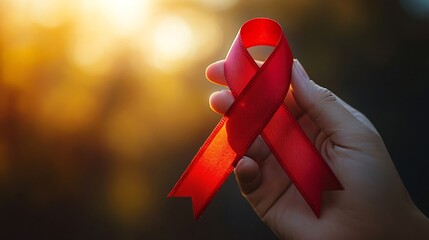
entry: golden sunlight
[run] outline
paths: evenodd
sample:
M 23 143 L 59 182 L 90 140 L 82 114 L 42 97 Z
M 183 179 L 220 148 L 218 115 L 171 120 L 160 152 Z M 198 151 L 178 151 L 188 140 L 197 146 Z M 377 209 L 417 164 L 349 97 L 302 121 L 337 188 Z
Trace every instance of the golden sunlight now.
M 87 24 L 90 24 L 95 18 L 100 17 L 104 19 L 108 27 L 118 35 L 123 36 L 129 36 L 133 35 L 139 31 L 143 25 L 143 23 L 149 11 L 150 3 L 148 0 L 90 0 L 92 1 L 80 0 L 80 8 L 83 12 L 88 14 L 89 16 Z
M 214 10 L 223 10 L 228 9 L 236 5 L 239 1 L 240 0 L 197 0 L 206 6 Z
M 176 60 L 185 57 L 187 53 L 191 48 L 192 33 L 190 27 L 187 22 L 183 19 L 179 17 L 175 16 L 167 16 L 156 24 L 153 36 L 154 47 L 160 58 L 168 60 Z
M 48 28 L 56 27 L 62 24 L 66 20 L 68 13 L 69 8 L 68 4 L 61 1 L 51 0 L 32 1 L 30 0 L 17 0 L 6 2 L 13 11 L 12 15 L 16 15 L 20 22 L 26 22 L 28 19 L 32 22 Z
M 150 59 L 150 64 L 161 70 L 170 72 L 179 70 L 190 66 L 189 63 L 201 60 L 212 54 L 219 48 L 222 39 L 220 31 L 220 25 L 218 20 L 211 14 L 207 12 L 199 12 L 189 8 L 182 8 L 172 12 L 167 12 L 156 17 L 153 22 L 153 27 L 147 32 L 151 37 L 148 42 L 145 42 L 143 47 L 150 56 L 146 60 Z

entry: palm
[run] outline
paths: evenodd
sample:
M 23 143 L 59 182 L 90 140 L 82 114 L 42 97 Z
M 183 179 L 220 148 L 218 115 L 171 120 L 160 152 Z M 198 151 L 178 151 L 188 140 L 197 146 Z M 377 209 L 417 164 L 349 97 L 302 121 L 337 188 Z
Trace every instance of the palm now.
M 282 169 L 261 138 L 257 139 L 245 155 L 252 159 L 243 159 L 239 161 L 236 170 L 236 175 L 243 194 L 261 218 L 279 237 L 312 239 L 316 236 L 320 239 L 349 239 L 351 235 L 361 239 L 367 234 L 376 234 L 381 225 L 385 224 L 385 218 L 404 218 L 404 212 L 410 211 L 414 206 L 400 180 L 381 139 L 374 127 L 366 117 L 329 92 L 317 86 L 302 86 L 302 80 L 297 81 L 298 76 L 292 75 L 292 86 L 300 97 L 298 105 L 293 90 L 288 93 L 285 102 L 296 118 L 303 130 L 319 151 L 345 188 L 344 191 L 324 192 L 321 213 L 321 217 L 317 218 Z M 234 100 L 230 92 L 224 91 L 211 95 L 210 102 L 212 108 L 219 113 L 225 113 Z M 222 61 L 208 68 L 207 75 L 210 80 L 220 84 L 225 85 Z M 314 117 L 319 114 L 313 105 L 317 105 L 320 101 L 329 102 L 328 107 L 334 107 L 342 113 L 337 116 L 332 116 L 321 113 L 323 118 Z M 316 95 L 311 91 L 318 91 L 320 99 L 314 100 L 311 96 Z M 360 236 L 349 226 L 360 226 L 359 231 Z M 395 199 L 394 204 L 386 204 L 386 199 Z M 305 111 L 299 106 L 305 106 Z M 310 96 L 306 99 L 301 96 Z M 307 80 L 307 85 L 311 83 Z
M 330 208 L 337 208 L 348 203 L 340 203 L 348 200 L 343 192 L 324 192 L 324 199 L 332 199 L 323 204 L 322 214 L 325 216 L 318 220 L 288 177 L 281 168 L 276 159 L 270 152 L 264 158 L 256 159 L 259 163 L 261 175 L 261 181 L 259 187 L 252 192 L 246 195 L 247 198 L 263 221 L 267 223 L 275 231 L 278 236 L 299 236 L 330 235 L 325 229 L 335 229 L 336 234 L 340 234 L 340 223 L 345 220 L 337 213 L 341 213 L 340 208 L 333 212 Z M 332 147 L 335 146 L 330 138 L 316 127 L 306 114 L 297 114 L 300 110 L 295 106 L 293 101 L 287 101 L 287 105 L 294 111 L 298 121 L 306 134 L 312 140 L 316 147 L 331 166 L 332 168 L 332 160 L 328 153 L 332 153 Z M 250 150 L 249 154 L 256 156 L 269 152 L 269 148 L 259 139 L 260 143 L 255 143 Z M 326 226 L 334 224 L 339 226 L 334 228 Z M 334 194 L 342 196 L 342 198 L 332 197 Z M 260 152 L 256 155 L 254 152 Z M 266 194 L 270 195 L 269 199 Z M 258 199 L 264 199 L 263 201 Z
M 345 187 L 346 191 L 325 192 L 322 205 L 322 216 L 318 219 L 291 182 L 267 147 L 260 138 L 254 143 L 248 153 L 249 157 L 256 158 L 260 169 L 260 181 L 259 185 L 250 186 L 247 190 L 246 197 L 262 220 L 279 236 L 289 236 L 294 237 L 299 236 L 305 239 L 310 239 L 316 236 L 326 239 L 340 239 L 345 238 L 350 230 L 349 225 L 356 225 L 356 221 L 369 226 L 378 226 L 379 222 L 370 223 L 365 219 L 371 219 L 367 215 L 378 216 L 380 220 L 398 210 L 387 207 L 383 208 L 372 206 L 383 206 L 386 196 L 392 199 L 404 199 L 403 203 L 409 203 L 407 194 L 396 174 L 385 174 L 389 173 L 396 173 L 390 159 L 384 159 L 379 157 L 387 154 L 383 152 L 376 152 L 372 154 L 365 154 L 364 150 L 370 145 L 379 149 L 386 150 L 372 124 L 360 113 L 343 102 L 344 105 L 367 131 L 361 136 L 355 134 L 354 138 L 345 138 L 346 135 L 336 134 L 328 134 L 318 128 L 306 113 L 297 106 L 293 98 L 293 94 L 289 94 L 285 102 L 295 115 L 303 130 L 312 141 Z M 399 187 L 392 190 L 383 188 L 383 184 L 392 183 Z M 362 143 L 361 138 L 367 137 L 369 142 Z M 409 208 L 408 204 L 404 204 L 404 208 Z M 393 171 L 385 171 L 389 167 Z

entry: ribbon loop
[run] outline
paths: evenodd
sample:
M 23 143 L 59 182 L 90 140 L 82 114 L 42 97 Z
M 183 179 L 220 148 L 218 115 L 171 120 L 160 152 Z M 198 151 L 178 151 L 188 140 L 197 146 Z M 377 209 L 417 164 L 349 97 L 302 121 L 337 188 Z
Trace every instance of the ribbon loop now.
M 291 79 L 291 73 L 293 57 L 286 39 L 279 24 L 271 19 L 257 18 L 244 23 L 227 55 L 225 63 L 225 75 L 227 83 L 235 98 L 233 104 L 220 121 L 196 155 L 187 169 L 167 197 L 191 197 L 194 210 L 194 217 L 198 218 L 232 171 L 235 165 L 244 155 L 256 138 L 261 135 L 269 148 L 293 183 L 316 215 L 320 216 L 320 204 L 323 190 L 341 190 L 342 186 L 321 156 L 314 147 L 284 103 Z M 258 45 L 274 46 L 274 50 L 260 68 L 246 49 Z

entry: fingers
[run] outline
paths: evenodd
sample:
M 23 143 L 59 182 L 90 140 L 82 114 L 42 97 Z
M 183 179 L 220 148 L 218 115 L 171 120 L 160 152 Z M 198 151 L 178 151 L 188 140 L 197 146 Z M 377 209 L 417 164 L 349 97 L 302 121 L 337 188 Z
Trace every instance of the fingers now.
M 302 129 L 306 135 L 314 145 L 316 138 L 320 132 L 320 130 L 317 126 L 317 125 L 313 123 L 313 122 L 309 117 L 308 115 L 304 114 L 301 117 L 297 118 L 297 120 Z M 316 147 L 319 147 L 317 144 Z
M 379 134 L 375 127 L 366 116 L 354 108 L 337 96 L 338 101 L 356 118 L 373 131 L 378 135 L 380 135 Z
M 236 178 L 244 197 L 248 200 L 260 217 L 263 217 L 267 212 L 289 188 L 291 184 L 290 180 L 284 172 L 272 154 L 265 161 L 259 164 L 252 159 L 246 157 L 240 160 L 235 170 Z
M 252 144 L 247 151 L 245 155 L 253 159 L 259 163 L 262 163 L 271 153 L 271 152 L 266 144 L 262 138 L 263 137 L 258 136 L 258 137 Z
M 225 114 L 226 112 L 234 102 L 234 99 L 231 92 L 228 90 L 223 90 L 221 91 L 215 92 L 210 96 L 209 101 L 210 107 L 216 112 L 220 114 Z M 269 149 L 261 137 L 258 137 L 248 150 L 245 155 L 248 156 L 259 162 L 263 161 L 270 153 Z
M 206 69 L 206 78 L 210 81 L 212 82 L 223 86 L 227 86 L 227 85 L 224 73 L 224 66 L 225 60 L 220 60 L 218 61 L 213 63 L 209 65 Z M 263 62 L 261 61 L 257 61 L 256 59 L 255 63 L 256 62 L 258 66 L 262 66 Z
M 305 113 L 304 112 L 297 104 L 294 98 L 293 94 L 291 90 L 289 90 L 286 96 L 285 103 L 288 108 L 297 119 L 301 118 Z
M 230 107 L 233 103 L 234 102 L 234 98 L 232 94 L 229 90 L 221 90 L 223 91 L 218 91 L 211 94 L 209 98 L 209 104 L 212 110 L 220 114 L 225 114 Z
M 227 85 L 224 73 L 224 64 L 225 60 L 221 60 L 216 62 L 209 65 L 206 70 L 206 78 L 212 82 L 223 86 L 227 86 Z M 218 93 L 216 92 L 214 97 L 213 93 L 211 97 L 215 99 L 213 102 L 210 98 L 210 106 L 215 112 L 223 114 L 228 110 L 224 108 L 227 104 L 221 101 L 223 99 L 229 103 L 231 98 L 229 96 L 225 96 L 226 92 Z M 285 100 L 286 104 L 296 118 L 302 117 L 303 112 L 297 105 L 291 92 L 289 90 Z M 260 61 L 255 62 L 260 66 L 264 63 Z
M 294 60 L 292 71 L 292 93 L 297 104 L 309 117 L 317 126 L 320 129 L 330 136 L 334 136 L 339 133 L 348 134 L 354 134 L 356 129 L 355 124 L 361 124 L 339 101 L 335 95 L 325 88 L 319 86 L 310 79 L 302 66 L 297 60 Z
M 243 194 L 248 194 L 254 192 L 259 186 L 261 182 L 261 174 L 258 163 L 255 161 L 247 157 L 243 157 L 238 163 L 235 169 L 236 177 L 239 184 L 241 190 Z
M 222 60 L 218 61 L 209 65 L 206 70 L 206 78 L 210 81 L 217 84 L 224 86 L 228 85 L 227 84 L 225 79 L 224 70 L 224 64 L 225 60 Z

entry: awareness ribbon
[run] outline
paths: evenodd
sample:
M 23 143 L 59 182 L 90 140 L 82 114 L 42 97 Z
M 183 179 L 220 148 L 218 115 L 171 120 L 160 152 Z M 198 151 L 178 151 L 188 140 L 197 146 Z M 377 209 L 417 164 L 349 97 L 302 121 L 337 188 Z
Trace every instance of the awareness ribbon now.
M 257 18 L 248 21 L 241 28 L 233 43 L 224 63 L 226 80 L 235 100 L 198 152 L 186 170 L 168 195 L 168 197 L 191 197 L 195 220 L 199 217 L 233 170 L 238 161 L 242 158 L 250 146 L 256 139 L 260 135 L 292 182 L 316 215 L 319 218 L 322 193 L 326 190 L 339 190 L 343 189 L 340 183 L 325 161 L 305 134 L 296 120 L 284 102 L 290 84 L 293 59 L 287 40 L 280 25 L 276 21 L 265 18 Z M 271 46 L 275 49 L 260 68 L 246 49 L 258 45 Z

